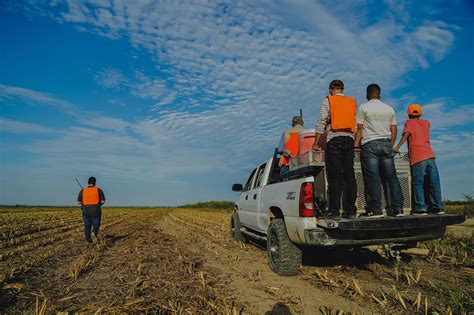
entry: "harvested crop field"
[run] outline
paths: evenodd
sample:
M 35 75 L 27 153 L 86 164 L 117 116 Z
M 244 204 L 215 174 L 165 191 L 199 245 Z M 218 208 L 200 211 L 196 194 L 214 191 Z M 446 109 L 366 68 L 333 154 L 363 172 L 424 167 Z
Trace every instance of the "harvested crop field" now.
M 282 277 L 271 272 L 267 265 L 265 244 L 236 242 L 229 238 L 230 212 L 190 209 L 169 209 L 107 208 L 103 210 L 101 234 L 96 244 L 88 244 L 83 240 L 82 219 L 78 208 L 0 208 L 0 291 L 0 312 L 27 311 L 41 313 L 48 312 L 124 312 L 207 313 L 255 314 L 276 313 L 335 314 L 339 311 L 358 313 L 462 313 L 474 310 L 474 266 L 472 220 L 448 234 L 445 239 L 419 244 L 421 255 L 405 254 L 400 262 L 391 261 L 379 250 L 311 250 L 305 252 L 302 269 L 299 275 L 292 277 Z

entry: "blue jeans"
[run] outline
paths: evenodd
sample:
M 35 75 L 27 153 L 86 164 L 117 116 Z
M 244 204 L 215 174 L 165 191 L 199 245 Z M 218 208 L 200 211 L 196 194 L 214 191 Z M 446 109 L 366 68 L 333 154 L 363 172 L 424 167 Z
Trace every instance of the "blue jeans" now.
M 84 214 L 83 215 L 85 238 L 87 240 L 91 240 L 91 227 L 93 230 L 95 235 L 98 235 L 100 225 L 101 217 L 99 216 L 91 216 Z
M 404 199 L 399 181 L 396 172 L 394 161 L 394 157 L 395 153 L 392 145 L 390 139 L 377 139 L 364 144 L 361 149 L 361 164 L 364 181 L 365 194 L 367 206 L 366 213 L 382 213 L 381 193 L 382 195 L 381 184 L 381 176 L 388 186 L 389 194 L 389 198 L 386 199 L 389 201 L 388 209 L 393 213 L 403 212 L 403 207 Z
M 444 206 L 441 197 L 441 191 L 439 175 L 435 159 L 429 159 L 415 164 L 411 166 L 412 178 L 412 184 L 414 199 L 414 211 L 417 212 L 436 211 L 443 210 Z

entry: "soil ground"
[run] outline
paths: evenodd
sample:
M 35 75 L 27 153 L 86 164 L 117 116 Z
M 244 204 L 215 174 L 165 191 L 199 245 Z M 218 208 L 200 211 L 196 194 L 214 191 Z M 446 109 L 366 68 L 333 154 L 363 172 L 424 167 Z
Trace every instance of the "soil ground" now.
M 472 221 L 467 222 L 444 239 L 420 244 L 421 248 L 431 251 L 427 256 L 404 255 L 401 262 L 389 261 L 379 249 L 351 251 L 347 250 L 305 250 L 301 273 L 292 277 L 282 277 L 271 272 L 267 264 L 265 244 L 236 242 L 230 239 L 229 226 L 230 212 L 178 209 L 105 209 L 103 214 L 101 233 L 96 244 L 88 244 L 83 240 L 81 219 L 77 210 L 65 209 L 0 209 L 0 312 L 34 311 L 38 313 L 63 311 L 72 312 L 132 312 L 161 311 L 166 313 L 297 314 L 335 314 L 339 312 L 366 313 L 422 313 L 426 312 L 460 313 L 474 310 L 474 270 L 472 240 Z

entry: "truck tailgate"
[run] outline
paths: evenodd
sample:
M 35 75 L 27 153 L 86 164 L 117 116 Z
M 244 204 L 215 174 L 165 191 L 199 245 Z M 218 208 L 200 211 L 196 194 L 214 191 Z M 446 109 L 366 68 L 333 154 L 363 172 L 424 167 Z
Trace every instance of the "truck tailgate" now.
M 444 215 L 434 215 L 418 216 L 408 215 L 404 217 L 387 217 L 379 219 L 362 218 L 352 219 L 353 220 L 343 219 L 337 222 L 337 228 L 344 230 L 379 230 L 402 229 L 424 228 L 431 227 L 437 227 L 458 224 L 465 221 L 465 216 L 458 214 L 446 214 Z M 321 222 L 320 226 L 326 227 L 324 223 Z
M 388 217 L 377 219 L 364 218 L 332 220 L 317 219 L 318 228 L 305 230 L 305 237 L 308 245 L 325 246 L 334 246 L 338 245 L 355 246 L 362 246 L 375 244 L 392 243 L 409 243 L 443 237 L 446 230 L 446 225 L 458 224 L 465 221 L 465 216 L 456 214 L 414 216 L 410 215 L 403 217 Z

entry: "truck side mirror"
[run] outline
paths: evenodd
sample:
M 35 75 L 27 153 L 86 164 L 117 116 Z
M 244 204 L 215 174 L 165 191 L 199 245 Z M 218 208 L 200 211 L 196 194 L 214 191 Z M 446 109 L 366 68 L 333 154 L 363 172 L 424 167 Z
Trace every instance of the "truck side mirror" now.
M 232 187 L 232 191 L 236 191 L 239 192 L 243 190 L 243 188 L 242 184 L 233 184 Z

